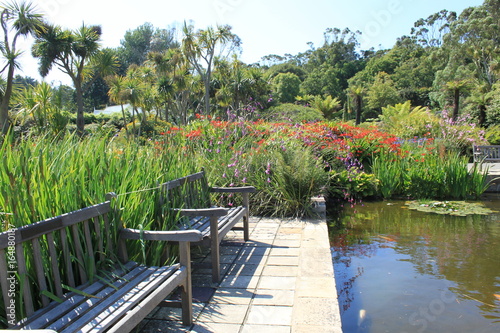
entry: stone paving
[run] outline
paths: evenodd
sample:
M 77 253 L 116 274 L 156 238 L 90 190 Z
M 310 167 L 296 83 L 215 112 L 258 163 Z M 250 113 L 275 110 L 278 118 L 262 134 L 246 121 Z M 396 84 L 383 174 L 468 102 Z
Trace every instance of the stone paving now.
M 275 219 L 252 217 L 250 241 L 243 242 L 241 232 L 231 232 L 222 243 L 221 256 L 223 278 L 219 284 L 211 283 L 210 270 L 195 268 L 193 272 L 194 314 L 195 321 L 193 327 L 183 327 L 180 322 L 180 309 L 158 308 L 136 329 L 140 332 L 215 332 L 219 333 L 270 332 L 276 333 L 287 332 L 342 332 L 327 228 L 325 220 Z M 208 262 L 209 258 L 207 251 L 193 251 L 193 260 L 199 262 Z

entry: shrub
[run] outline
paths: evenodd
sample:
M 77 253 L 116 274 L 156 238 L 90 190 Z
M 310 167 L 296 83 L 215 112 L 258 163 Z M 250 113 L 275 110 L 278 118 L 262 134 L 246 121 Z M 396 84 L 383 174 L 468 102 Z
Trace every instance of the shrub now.
M 379 180 L 374 176 L 376 175 L 366 173 L 355 168 L 354 168 L 340 172 L 331 172 L 331 174 L 328 189 L 328 194 L 329 198 L 334 198 L 344 200 L 360 199 L 369 198 L 374 198 L 378 193 Z
M 494 145 L 500 145 L 500 125 L 498 124 L 486 128 L 485 137 L 489 144 Z
M 289 103 L 285 103 L 269 109 L 264 115 L 264 119 L 275 122 L 281 122 L 296 123 L 309 122 L 320 121 L 324 119 L 322 112 L 316 109 L 304 106 Z
M 322 160 L 315 157 L 309 149 L 294 144 L 283 149 L 276 149 L 266 154 L 254 157 L 250 163 L 252 174 L 256 176 L 249 181 L 256 185 L 259 191 L 254 197 L 256 214 L 275 216 L 314 216 L 311 198 L 320 194 L 327 184 L 327 175 L 324 170 L 324 164 Z

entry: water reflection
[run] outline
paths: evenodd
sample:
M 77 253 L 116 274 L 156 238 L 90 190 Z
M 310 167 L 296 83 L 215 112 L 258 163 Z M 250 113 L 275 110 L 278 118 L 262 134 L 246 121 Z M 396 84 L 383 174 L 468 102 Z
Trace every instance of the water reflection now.
M 344 210 L 341 215 L 331 220 L 332 250 L 344 330 L 348 332 L 500 332 L 500 214 L 496 213 L 488 216 L 477 216 L 460 217 L 423 213 L 406 209 L 403 202 L 378 202 Z M 500 199 L 486 203 L 492 209 L 500 211 Z

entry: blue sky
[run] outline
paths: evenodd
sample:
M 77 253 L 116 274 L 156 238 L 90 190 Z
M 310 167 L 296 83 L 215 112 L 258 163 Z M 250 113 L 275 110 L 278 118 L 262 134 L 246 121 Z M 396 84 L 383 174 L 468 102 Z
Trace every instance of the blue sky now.
M 258 62 L 262 56 L 270 54 L 283 55 L 287 53 L 295 55 L 308 49 L 307 43 L 312 42 L 316 47 L 323 43 L 323 34 L 327 28 L 347 28 L 363 32 L 360 40 L 362 49 L 392 47 L 398 37 L 409 34 L 414 22 L 420 18 L 424 18 L 443 9 L 460 13 L 465 7 L 482 5 L 483 0 L 307 0 L 106 0 L 32 0 L 49 21 L 67 28 L 75 29 L 83 24 L 99 24 L 103 27 L 102 45 L 108 47 L 118 47 L 126 31 L 131 30 L 147 22 L 151 22 L 155 27 L 164 28 L 187 21 L 192 21 L 197 29 L 218 24 L 229 24 L 243 42 L 241 60 L 247 63 Z M 31 41 L 26 41 L 22 47 L 28 50 L 22 59 L 24 74 L 39 79 L 36 62 L 31 56 L 29 49 Z M 45 80 L 70 84 L 66 76 L 54 70 Z

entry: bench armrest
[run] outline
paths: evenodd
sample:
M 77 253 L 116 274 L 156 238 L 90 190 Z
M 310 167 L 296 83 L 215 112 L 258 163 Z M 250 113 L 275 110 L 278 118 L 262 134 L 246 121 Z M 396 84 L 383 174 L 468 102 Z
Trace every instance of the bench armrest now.
M 212 216 L 222 216 L 227 215 L 229 210 L 225 208 L 220 207 L 216 207 L 214 208 L 190 209 L 174 209 L 174 210 L 179 212 L 183 215 L 192 217 L 201 216 L 211 217 Z
M 140 239 L 152 241 L 162 241 L 185 242 L 187 241 L 192 242 L 196 242 L 202 240 L 203 236 L 201 232 L 197 230 L 166 231 L 154 231 L 142 230 L 125 228 L 120 230 L 120 238 L 125 239 L 138 240 Z
M 242 187 L 213 187 L 209 190 L 212 192 L 219 193 L 251 193 L 256 192 L 256 190 L 254 186 L 244 186 Z

